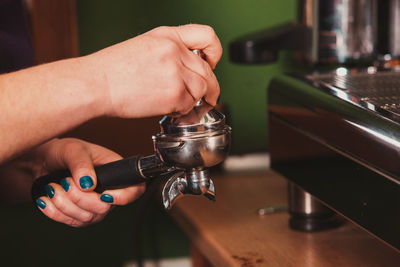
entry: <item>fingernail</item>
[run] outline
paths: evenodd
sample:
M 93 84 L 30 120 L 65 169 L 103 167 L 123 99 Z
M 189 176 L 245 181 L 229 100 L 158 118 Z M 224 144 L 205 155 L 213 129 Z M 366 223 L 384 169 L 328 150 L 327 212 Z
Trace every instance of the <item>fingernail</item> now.
M 104 202 L 109 203 L 113 203 L 114 201 L 114 200 L 113 196 L 112 196 L 108 194 L 102 194 L 100 197 L 100 199 Z
M 80 183 L 81 188 L 84 189 L 88 189 L 92 187 L 93 185 L 93 181 L 90 176 L 84 176 L 82 177 L 81 177 L 79 181 Z
M 37 200 L 36 198 L 36 201 L 37 207 L 38 205 L 41 209 L 45 209 L 46 208 L 46 204 L 42 199 L 38 198 Z
M 68 192 L 69 188 L 70 188 L 70 184 L 68 180 L 65 178 L 61 180 L 61 185 L 66 192 Z
M 47 194 L 50 198 L 53 198 L 55 194 L 54 188 L 50 185 L 46 185 L 45 188 L 45 190 Z
M 217 99 L 217 102 L 216 103 L 218 104 L 220 100 L 220 94 Z

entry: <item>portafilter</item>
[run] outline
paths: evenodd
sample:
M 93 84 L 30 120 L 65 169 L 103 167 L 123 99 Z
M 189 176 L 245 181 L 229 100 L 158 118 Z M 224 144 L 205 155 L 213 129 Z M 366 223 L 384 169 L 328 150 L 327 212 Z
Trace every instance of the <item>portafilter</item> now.
M 149 156 L 135 156 L 95 167 L 97 182 L 96 192 L 101 192 L 107 189 L 116 189 L 146 182 L 159 177 L 168 177 L 162 193 L 164 207 L 169 210 L 175 201 L 184 195 L 203 195 L 211 200 L 215 201 L 215 189 L 209 173 L 209 168 L 223 162 L 229 151 L 231 139 L 231 128 L 225 124 L 225 116 L 204 101 L 199 101 L 189 113 L 180 117 L 164 116 L 160 122 L 161 131 L 152 137 L 154 146 L 154 154 Z M 34 181 L 31 192 L 33 200 L 46 194 L 44 188 L 48 183 L 59 183 L 61 179 L 72 176 L 69 170 L 60 170 L 38 178 Z

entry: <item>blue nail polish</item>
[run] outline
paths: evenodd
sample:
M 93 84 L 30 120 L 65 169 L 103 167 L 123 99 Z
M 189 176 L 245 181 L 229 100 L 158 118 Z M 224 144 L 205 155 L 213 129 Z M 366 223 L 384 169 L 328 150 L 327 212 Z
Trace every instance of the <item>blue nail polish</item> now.
M 69 188 L 70 188 L 70 184 L 68 180 L 65 178 L 63 179 L 62 179 L 60 183 L 61 183 L 61 185 L 66 192 L 68 192 Z
M 90 176 L 84 176 L 80 178 L 79 182 L 82 189 L 88 189 L 92 187 L 93 185 L 93 181 Z
M 36 198 L 36 203 L 41 209 L 45 209 L 46 208 L 46 204 L 42 199 L 38 198 L 37 200 Z
M 113 203 L 114 201 L 114 200 L 113 196 L 112 196 L 108 194 L 102 194 L 100 197 L 100 199 L 104 202 L 109 203 Z
M 218 104 L 220 100 L 220 94 L 217 99 L 217 102 L 216 103 Z
M 45 188 L 45 190 L 47 194 L 50 198 L 53 198 L 55 194 L 54 188 L 50 185 L 46 185 Z

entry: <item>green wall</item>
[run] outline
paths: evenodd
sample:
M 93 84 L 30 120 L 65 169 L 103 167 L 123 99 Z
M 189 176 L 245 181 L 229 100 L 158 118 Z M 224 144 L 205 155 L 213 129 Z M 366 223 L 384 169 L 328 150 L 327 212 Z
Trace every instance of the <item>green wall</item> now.
M 202 1 L 164 0 L 138 0 L 134 1 L 130 0 L 111 1 L 101 0 L 78 1 L 79 32 L 81 53 L 86 54 L 93 52 L 107 46 L 135 36 L 160 25 L 178 25 L 190 23 L 210 24 L 217 33 L 222 43 L 225 52 L 215 72 L 221 86 L 221 102 L 227 106 L 230 123 L 233 129 L 233 138 L 232 151 L 238 153 L 267 150 L 266 88 L 271 77 L 279 73 L 295 70 L 289 55 L 284 54 L 276 64 L 257 66 L 246 66 L 236 65 L 230 62 L 228 56 L 228 48 L 229 42 L 240 35 L 271 26 L 294 19 L 297 13 L 295 0 L 206 0 Z

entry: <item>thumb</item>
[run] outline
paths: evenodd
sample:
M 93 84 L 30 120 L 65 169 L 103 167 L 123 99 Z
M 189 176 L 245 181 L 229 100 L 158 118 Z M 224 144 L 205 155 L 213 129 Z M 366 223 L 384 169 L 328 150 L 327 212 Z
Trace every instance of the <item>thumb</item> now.
M 86 191 L 91 191 L 96 187 L 97 183 L 96 172 L 95 174 L 92 158 L 84 144 L 79 142 L 71 143 L 64 148 L 62 155 L 62 159 L 67 168 L 71 171 L 74 182 L 81 190 Z

